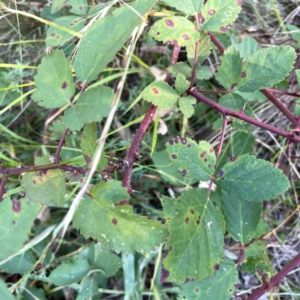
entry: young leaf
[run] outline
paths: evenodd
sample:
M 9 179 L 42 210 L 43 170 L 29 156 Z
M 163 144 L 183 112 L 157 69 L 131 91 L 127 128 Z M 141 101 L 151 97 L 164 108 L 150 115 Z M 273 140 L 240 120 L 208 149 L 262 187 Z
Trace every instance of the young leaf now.
M 229 194 L 234 195 L 241 200 L 245 200 L 259 202 L 276 198 L 279 195 L 287 191 L 290 185 L 287 177 L 282 172 L 280 169 L 276 168 L 270 163 L 264 160 L 255 158 L 254 156 L 244 155 L 237 158 L 234 158 L 223 167 L 219 172 L 219 176 L 217 183 Z
M 169 154 L 169 158 L 174 165 L 182 172 L 183 176 L 189 177 L 195 180 L 207 181 L 210 180 L 211 176 L 214 172 L 214 168 L 216 161 L 214 150 L 210 144 L 206 141 L 202 141 L 198 144 L 194 141 L 188 138 L 179 137 L 181 138 L 170 139 L 166 144 L 166 150 Z
M 65 126 L 71 130 L 79 130 L 83 127 L 85 123 L 99 122 L 108 115 L 113 97 L 113 93 L 112 89 L 102 86 L 90 89 L 84 92 L 74 106 L 70 107 L 67 109 L 63 118 L 63 122 L 65 123 Z
M 224 86 L 227 90 L 230 90 L 234 88 L 240 79 L 242 68 L 242 64 L 243 60 L 240 56 L 240 52 L 233 46 L 230 46 L 224 53 L 220 60 L 221 64 L 218 68 L 217 72 L 215 76 L 219 83 Z
M 65 178 L 62 171 L 58 169 L 52 169 L 46 171 L 30 172 L 26 173 L 22 179 L 21 185 L 22 185 L 29 199 L 34 202 L 38 202 L 42 204 L 47 204 L 54 203 L 58 206 L 61 206 L 63 204 L 66 190 Z M 51 162 L 48 158 L 37 157 L 35 160 L 35 166 L 46 164 L 50 164 Z
M 64 43 L 71 38 L 72 38 L 72 35 L 65 31 L 59 29 L 55 27 L 50 26 L 47 31 L 46 40 L 45 40 L 47 48 L 48 47 L 53 47 L 62 45 Z M 84 19 L 74 16 L 65 16 L 60 18 L 59 18 L 54 21 L 55 23 L 64 27 L 72 30 L 78 32 L 83 29 L 84 25 Z
M 238 272 L 235 263 L 232 261 L 224 259 L 218 267 L 215 275 L 200 282 L 190 282 L 181 286 L 179 295 L 178 300 L 202 300 L 221 299 L 223 300 L 230 299 L 235 289 L 234 284 L 236 284 L 238 280 Z
M 162 242 L 167 234 L 166 226 L 157 221 L 149 219 L 145 217 L 139 216 L 133 213 L 133 207 L 129 205 L 115 205 L 115 197 L 110 196 L 111 191 L 110 188 L 111 184 L 110 181 L 104 184 L 103 192 L 98 191 L 95 199 L 83 199 L 80 204 L 75 214 L 73 222 L 74 226 L 79 229 L 86 238 L 92 237 L 102 243 L 107 244 L 116 252 L 123 251 L 127 253 L 138 252 L 145 254 L 152 250 Z M 126 190 L 119 182 L 118 190 L 113 191 L 115 196 L 119 199 L 117 194 L 124 195 Z M 122 200 L 127 201 L 129 196 L 127 193 L 127 198 Z
M 72 7 L 72 9 L 70 11 L 71 13 L 79 15 L 85 15 L 87 11 L 88 7 L 87 1 L 85 0 L 68 0 L 68 5 L 69 3 Z
M 175 0 L 177 1 L 171 0 L 163 0 L 163 2 L 170 6 L 175 8 L 179 11 L 183 12 L 185 14 L 190 15 L 194 15 L 199 12 L 202 8 L 203 4 L 203 0 L 192 0 L 188 1 L 184 0 Z
M 215 273 L 215 269 L 221 261 L 223 253 L 224 237 L 225 226 L 223 217 L 220 211 L 207 197 L 207 190 L 203 189 L 194 189 L 185 191 L 176 199 L 161 196 L 161 201 L 165 212 L 165 217 L 168 221 L 170 235 L 166 244 L 166 248 L 169 249 L 166 257 L 164 261 L 164 267 L 168 270 L 169 274 L 168 281 L 172 281 L 182 283 L 189 279 L 199 281 L 211 276 Z
M 201 28 L 204 30 L 219 33 L 228 31 L 233 25 L 232 24 L 237 18 L 240 11 L 241 11 L 241 7 L 242 1 L 240 0 L 208 0 L 205 5 L 201 13 L 201 17 L 200 19 L 202 22 Z
M 185 77 L 183 76 L 185 75 L 179 74 L 178 75 L 176 78 L 175 84 L 175 88 L 178 94 L 180 95 L 182 94 L 188 89 L 189 85 L 189 81 L 187 81 Z
M 295 51 L 292 47 L 288 46 L 277 46 L 277 47 L 258 50 L 252 56 L 248 58 L 244 67 L 244 71 L 240 75 L 241 77 L 236 87 L 239 91 L 246 92 L 252 92 L 256 90 L 271 87 L 276 84 L 283 80 L 289 74 L 293 67 L 295 61 L 296 55 Z
M 180 109 L 186 118 L 190 118 L 194 113 L 194 109 L 193 105 L 196 104 L 196 99 L 194 97 L 188 96 L 186 97 L 180 97 L 179 100 L 179 105 Z
M 149 32 L 149 35 L 157 40 L 165 43 L 169 42 L 173 45 L 177 45 L 183 47 L 188 45 L 193 44 L 199 39 L 199 33 L 193 23 L 187 19 L 183 17 L 177 16 L 173 16 L 171 17 L 167 17 L 160 20 L 156 22 L 151 28 Z
M 54 50 L 48 55 L 43 58 L 41 64 L 38 66 L 37 75 L 34 76 L 35 83 L 38 90 L 33 94 L 32 99 L 38 102 L 39 105 L 48 108 L 56 108 L 61 107 L 69 103 L 71 98 L 75 91 L 75 86 L 73 82 L 72 73 L 68 61 L 65 57 L 63 51 L 59 50 Z
M 166 82 L 162 81 L 155 81 L 142 92 L 142 97 L 146 100 L 159 107 L 159 109 L 166 110 L 172 107 L 175 103 L 178 100 L 179 96 L 175 90 L 169 86 Z
M 78 79 L 82 81 L 89 82 L 96 79 L 98 75 L 115 56 L 117 52 L 130 37 L 134 28 L 143 22 L 141 17 L 148 12 L 157 0 L 138 0 L 130 3 L 131 9 L 128 5 L 124 5 L 120 8 L 114 10 L 112 14 L 104 17 L 92 25 L 80 41 L 78 52 L 75 58 L 74 66 Z
M 38 212 L 40 206 L 36 203 L 29 202 L 28 199 L 24 198 L 20 200 L 10 200 L 9 198 L 5 198 L 0 204 L 0 243 L 1 247 L 0 252 L 0 261 L 15 253 L 19 250 L 27 239 L 34 221 Z
M 262 204 L 259 202 L 257 202 L 242 200 L 235 196 L 235 194 L 229 194 L 225 191 L 223 191 L 222 196 L 222 212 L 224 216 L 226 223 L 226 228 L 230 235 L 233 239 L 240 242 L 244 244 L 248 242 L 252 239 L 254 234 L 261 215 Z
M 83 258 L 79 256 L 75 256 L 77 257 L 72 257 L 72 258 L 69 263 L 64 263 L 59 266 L 52 271 L 49 277 L 49 280 L 53 282 L 54 284 L 59 286 L 68 285 L 75 283 L 79 281 L 89 272 L 90 266 L 86 259 Z

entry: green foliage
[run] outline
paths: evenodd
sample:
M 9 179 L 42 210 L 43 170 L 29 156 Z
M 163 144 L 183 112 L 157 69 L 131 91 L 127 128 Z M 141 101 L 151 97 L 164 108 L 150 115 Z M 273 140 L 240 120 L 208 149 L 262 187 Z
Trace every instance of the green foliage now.
M 170 6 L 174 7 L 178 10 L 188 15 L 194 15 L 199 12 L 202 8 L 203 4 L 203 0 L 192 0 L 188 1 L 182 0 L 175 1 L 171 0 L 163 0 L 163 2 Z

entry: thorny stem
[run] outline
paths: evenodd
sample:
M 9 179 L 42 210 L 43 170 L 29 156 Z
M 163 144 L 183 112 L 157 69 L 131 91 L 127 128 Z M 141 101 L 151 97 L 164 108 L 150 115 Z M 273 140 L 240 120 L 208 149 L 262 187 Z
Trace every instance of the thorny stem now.
M 201 94 L 194 88 L 190 89 L 192 90 L 187 91 L 189 95 L 191 95 L 197 99 L 197 103 L 202 102 L 209 106 L 218 111 L 222 114 L 227 116 L 231 116 L 235 118 L 239 119 L 256 126 L 284 137 L 288 139 L 291 142 L 300 142 L 300 136 L 288 132 L 275 127 L 250 117 L 244 114 L 244 111 L 237 112 L 224 107 L 217 103 L 207 98 Z
M 152 121 L 154 114 L 157 110 L 157 106 L 151 104 L 135 135 L 124 161 L 126 161 L 128 164 L 124 172 L 123 178 L 122 182 L 123 186 L 127 188 L 128 193 L 132 193 L 131 182 L 131 178 L 133 165 L 138 155 L 138 150 L 142 141 L 142 140 Z M 174 46 L 170 62 L 170 66 L 177 62 L 180 51 L 180 47 L 175 44 Z M 170 84 L 171 77 L 169 73 L 165 80 L 167 82 Z
M 65 137 L 67 136 L 69 129 L 65 129 L 65 130 L 60 140 L 55 153 L 54 158 L 54 163 L 59 163 L 59 156 L 63 145 L 65 141 Z
M 298 265 L 300 264 L 300 253 L 294 257 L 286 266 L 269 280 L 269 282 L 265 282 L 258 288 L 253 290 L 251 295 L 249 295 L 248 300 L 256 300 L 260 298 L 264 293 L 274 287 L 278 286 L 281 280 Z

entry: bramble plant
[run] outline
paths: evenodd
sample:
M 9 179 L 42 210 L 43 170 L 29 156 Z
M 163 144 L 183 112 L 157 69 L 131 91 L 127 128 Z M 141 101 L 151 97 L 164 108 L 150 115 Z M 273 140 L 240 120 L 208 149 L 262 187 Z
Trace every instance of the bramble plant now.
M 283 146 L 290 147 L 300 142 L 299 104 L 295 105 L 295 114 L 275 96 L 277 86 L 293 71 L 296 55 L 294 48 L 284 45 L 260 49 L 253 47 L 245 51 L 234 43 L 225 49 L 218 35 L 224 39 L 233 27 L 243 6 L 241 0 L 163 0 L 113 1 L 95 6 L 88 6 L 86 0 L 53 1 L 50 12 L 42 18 L 0 3 L 1 12 L 27 16 L 48 25 L 45 42 L 48 50 L 37 67 L 34 82 L 35 88 L 20 96 L 15 103 L 30 97 L 47 116 L 47 126 L 60 133 L 60 140 L 54 151 L 42 145 L 42 152 L 35 152 L 34 166 L 26 166 L 21 158 L 4 160 L 0 169 L 1 176 L 0 193 L 0 267 L 4 272 L 23 274 L 8 287 L 0 280 L 0 294 L 14 300 L 7 288 L 19 296 L 28 291 L 39 299 L 58 297 L 56 293 L 65 286 L 77 291 L 77 299 L 99 299 L 99 293 L 114 293 L 106 287 L 109 279 L 123 266 L 123 272 L 134 266 L 134 254 L 148 262 L 156 258 L 149 291 L 145 294 L 134 287 L 135 276 L 125 282 L 126 299 L 142 299 L 142 295 L 151 295 L 156 299 L 162 299 L 159 293 L 180 299 L 229 299 L 236 294 L 235 288 L 240 270 L 259 274 L 262 285 L 248 292 L 248 299 L 256 299 L 279 285 L 281 280 L 300 263 L 300 253 L 275 275 L 270 269 L 265 248 L 271 232 L 262 216 L 263 202 L 282 197 L 290 187 L 289 178 L 271 163 L 252 155 L 255 140 L 252 128 L 256 127 L 279 136 Z M 146 86 L 121 117 L 122 98 L 128 75 L 138 72 L 132 68 L 149 68 L 135 52 L 140 40 L 169 45 L 172 51 L 166 76 L 158 78 Z M 185 129 L 188 121 L 200 116 L 195 111 L 200 104 L 218 113 L 221 119 L 217 120 L 220 135 L 217 144 L 191 138 L 192 132 Z M 291 129 L 282 129 L 254 117 L 253 100 L 263 97 L 273 104 L 291 124 Z M 132 183 L 134 172 L 152 167 L 138 154 L 141 147 L 146 148 L 154 163 L 150 179 L 154 182 L 161 176 L 151 194 L 155 205 L 151 208 L 143 200 L 144 186 Z M 158 135 L 158 122 L 175 110 L 185 125 L 169 138 Z M 52 215 L 52 225 L 33 225 L 37 216 L 45 213 L 48 208 L 65 207 L 63 219 Z M 126 112 L 132 112 L 139 101 L 145 101 L 138 118 L 112 131 L 112 127 Z M 117 134 L 135 124 L 137 129 L 128 143 L 116 144 Z M 81 247 L 75 241 L 71 251 L 61 251 L 66 237 L 76 233 L 76 228 Z M 30 283 L 36 280 L 56 285 L 56 289 L 32 289 Z M 29 145 L 33 142 L 1 125 L 1 131 Z M 70 139 L 73 135 L 79 156 L 70 153 Z M 213 54 L 217 64 L 216 70 L 207 63 Z M 126 155 L 116 157 L 112 151 L 123 151 L 127 148 Z M 7 103 L 1 113 L 4 117 L 11 105 Z M 66 259 L 55 257 L 57 250 Z M 173 283 L 173 288 L 164 286 L 164 282 Z M 177 187 L 169 194 L 167 187 Z M 65 16 L 65 7 L 72 8 Z M 152 143 L 144 140 L 148 134 Z M 299 80 L 300 70 L 295 71 Z

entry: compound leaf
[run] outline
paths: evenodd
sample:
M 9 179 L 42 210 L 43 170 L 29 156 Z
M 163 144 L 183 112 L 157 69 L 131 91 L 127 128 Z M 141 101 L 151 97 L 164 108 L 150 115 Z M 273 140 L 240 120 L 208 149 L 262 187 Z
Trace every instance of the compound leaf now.
M 229 194 L 225 191 L 223 191 L 222 200 L 222 210 L 226 223 L 226 228 L 230 235 L 233 239 L 240 242 L 244 244 L 250 241 L 254 234 L 256 230 L 257 225 L 260 219 L 262 204 L 259 202 L 257 202 L 242 200 L 235 196 L 235 194 Z
M 261 49 L 256 52 L 250 57 L 248 58 L 241 74 L 241 78 L 236 87 L 239 91 L 246 92 L 252 92 L 256 90 L 271 87 L 276 84 L 283 80 L 289 74 L 293 67 L 295 61 L 296 55 L 295 51 L 292 47 L 288 46 L 280 46 L 272 48 Z
M 208 31 L 219 33 L 228 31 L 232 27 L 232 23 L 237 19 L 238 15 L 241 10 L 241 6 L 242 2 L 241 0 L 208 0 L 204 6 L 200 16 L 200 22 L 202 23 L 201 28 Z
M 181 286 L 179 295 L 178 300 L 203 300 L 220 299 L 225 300 L 230 299 L 235 289 L 234 284 L 236 284 L 238 280 L 238 272 L 236 266 L 233 261 L 228 260 L 224 259 L 218 267 L 215 275 L 200 282 L 190 282 Z
M 78 52 L 76 56 L 74 66 L 78 79 L 82 81 L 89 82 L 96 79 L 98 75 L 106 66 L 109 62 L 113 60 L 117 52 L 130 37 L 132 32 L 135 27 L 142 23 L 142 16 L 147 13 L 155 3 L 157 0 L 138 0 L 131 3 L 131 9 L 128 5 L 124 5 L 120 8 L 114 10 L 112 14 L 104 17 L 92 25 L 80 41 Z
M 219 172 L 219 176 L 217 183 L 229 194 L 233 195 L 242 200 L 254 201 L 259 202 L 276 198 L 279 195 L 285 192 L 290 186 L 288 179 L 282 172 L 280 169 L 276 168 L 270 163 L 264 160 L 255 158 L 254 156 L 244 155 L 237 158 L 235 157 L 222 168 Z
M 63 123 L 64 121 L 66 127 L 72 130 L 79 130 L 83 127 L 85 123 L 99 122 L 108 115 L 113 97 L 113 93 L 112 89 L 102 86 L 90 89 L 84 92 L 74 106 L 68 108 L 63 118 Z
M 240 55 L 240 53 L 234 46 L 230 46 L 224 53 L 220 60 L 221 64 L 218 68 L 218 70 L 216 74 L 216 78 L 219 82 L 222 85 L 228 90 L 230 90 L 234 88 L 241 77 L 242 67 L 242 63 L 243 61 Z
M 214 168 L 216 161 L 214 150 L 208 142 L 204 141 L 200 141 L 199 145 L 194 141 L 188 138 L 179 137 L 181 138 L 170 139 L 166 144 L 166 150 L 169 154 L 169 158 L 174 165 L 181 171 L 183 175 L 191 178 L 195 180 L 207 181 L 210 180 L 211 176 L 214 172 Z
M 45 39 L 46 45 L 46 46 L 51 47 L 59 46 L 61 45 L 68 40 L 73 37 L 71 34 L 65 31 L 59 29 L 55 27 L 50 26 L 47 31 L 46 40 Z M 64 27 L 72 30 L 78 32 L 83 29 L 84 25 L 84 20 L 81 18 L 74 16 L 65 16 L 54 20 L 55 23 Z
M 179 100 L 179 105 L 180 109 L 186 118 L 190 118 L 194 113 L 194 109 L 193 105 L 196 104 L 196 99 L 194 97 L 188 96 L 186 97 L 180 97 Z
M 74 227 L 78 228 L 86 238 L 92 237 L 102 243 L 107 244 L 116 252 L 123 251 L 127 253 L 138 252 L 145 254 L 152 250 L 161 243 L 162 243 L 167 234 L 166 226 L 155 220 L 150 220 L 145 217 L 140 216 L 133 213 L 133 207 L 129 205 L 115 205 L 115 198 L 110 196 L 110 192 L 111 180 L 102 185 L 107 187 L 103 189 L 103 193 L 97 192 L 95 199 L 83 199 L 74 216 Z M 118 181 L 118 190 L 114 190 L 114 196 L 119 197 L 117 192 L 122 195 L 127 191 Z M 115 188 L 115 183 L 112 187 Z M 128 200 L 129 195 L 126 196 Z
M 169 86 L 166 82 L 162 81 L 155 81 L 143 91 L 141 95 L 145 100 L 150 102 L 155 105 L 158 106 L 159 109 L 166 110 L 172 107 L 175 103 L 178 100 L 179 96 L 175 90 Z
M 39 209 L 40 205 L 36 203 L 30 202 L 25 198 L 18 200 L 10 200 L 9 198 L 5 198 L 0 204 L 0 242 L 1 246 L 0 255 L 0 261 L 6 258 L 20 250 L 22 246 L 27 239 L 34 221 Z
M 199 33 L 193 23 L 187 19 L 183 17 L 177 16 L 173 16 L 171 17 L 167 17 L 160 20 L 156 22 L 151 28 L 149 32 L 149 35 L 157 40 L 165 43 L 169 42 L 173 45 L 177 45 L 181 47 L 193 44 L 199 39 Z
M 38 202 L 42 204 L 49 204 L 54 203 L 58 206 L 61 206 L 63 204 L 66 191 L 65 177 L 62 171 L 58 169 L 49 169 L 51 170 L 44 171 L 30 172 L 25 174 L 23 178 L 21 183 L 29 199 L 34 202 Z M 35 160 L 35 165 L 38 166 L 38 165 L 51 164 L 51 162 L 48 158 L 36 157 Z
M 172 7 L 176 8 L 177 10 L 182 12 L 188 15 L 194 15 L 199 12 L 202 8 L 203 4 L 203 0 L 187 0 L 189 1 L 183 0 L 175 0 L 177 1 L 171 0 L 163 0 L 163 2 Z
M 164 210 L 166 209 L 166 218 L 170 233 L 166 246 L 169 250 L 164 262 L 164 266 L 169 272 L 168 281 L 172 281 L 182 283 L 188 279 L 193 280 L 201 280 L 214 275 L 216 266 L 221 262 L 223 251 L 225 226 L 223 217 L 220 211 L 207 197 L 207 189 L 194 189 L 185 191 L 177 199 L 161 196 L 161 200 Z
M 72 73 L 69 64 L 68 60 L 66 59 L 62 50 L 54 50 L 48 55 L 43 58 L 41 64 L 38 66 L 37 75 L 34 76 L 35 83 L 37 90 L 32 96 L 33 100 L 38 102 L 39 105 L 48 108 L 58 108 L 70 103 L 70 100 L 73 95 L 75 91 L 75 86 L 73 82 Z

